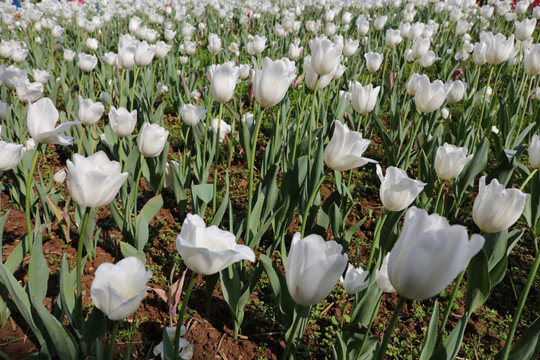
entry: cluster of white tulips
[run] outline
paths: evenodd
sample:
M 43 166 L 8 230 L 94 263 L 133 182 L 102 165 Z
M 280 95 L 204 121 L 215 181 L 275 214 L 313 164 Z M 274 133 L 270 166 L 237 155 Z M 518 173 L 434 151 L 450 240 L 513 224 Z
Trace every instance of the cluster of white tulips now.
M 458 356 L 470 317 L 488 298 L 507 273 L 508 261 L 517 242 L 533 247 L 534 256 L 503 346 L 491 352 L 502 360 L 538 358 L 539 319 L 514 339 L 539 267 L 540 211 L 540 38 L 537 23 L 540 13 L 539 1 L 488 0 L 481 6 L 471 0 L 429 0 L 202 1 L 48 0 L 39 2 L 6 0 L 0 4 L 0 152 L 1 190 L 10 198 L 10 209 L 1 209 L 0 230 L 5 226 L 11 208 L 25 212 L 27 233 L 0 265 L 0 326 L 5 326 L 12 312 L 19 312 L 35 336 L 40 358 L 80 359 L 113 358 L 119 326 L 138 311 L 150 288 L 165 301 L 168 314 L 162 340 L 149 355 L 165 359 L 190 359 L 196 350 L 183 323 L 198 276 L 205 275 L 208 308 L 218 277 L 223 298 L 230 307 L 235 339 L 242 331 L 246 303 L 265 272 L 286 346 L 277 357 L 296 359 L 312 309 L 338 287 L 344 288 L 343 317 L 332 346 L 336 359 L 384 359 L 405 302 L 432 299 L 431 320 L 422 338 L 421 359 L 452 359 Z M 174 204 L 178 234 L 175 241 L 181 261 L 173 267 L 169 286 L 163 290 L 151 277 L 153 219 L 166 204 Z M 63 254 L 58 289 L 47 290 L 48 270 L 42 244 L 55 221 L 68 246 L 76 246 L 77 259 L 73 270 Z M 99 210 L 123 236 L 113 242 L 121 255 L 116 264 L 104 263 L 90 274 L 83 267 L 105 238 L 95 219 Z M 381 339 L 373 336 L 373 324 L 385 293 L 397 293 L 397 304 Z M 370 255 L 360 256 L 359 229 L 372 211 L 378 216 L 374 231 L 364 238 Z M 465 313 L 452 328 L 448 320 L 459 290 L 465 289 Z M 360 205 L 372 185 L 379 186 L 380 207 L 369 211 Z M 82 292 L 82 277 L 93 278 L 90 294 Z M 51 310 L 42 301 L 50 292 L 58 293 Z M 63 164 L 52 171 L 42 165 L 60 158 Z M 359 177 L 379 179 L 381 184 L 362 184 Z M 237 176 L 248 183 L 244 191 L 235 187 Z M 436 297 L 455 282 L 448 299 Z M 186 270 L 180 279 L 174 279 L 176 269 Z M 83 309 L 83 300 L 94 305 Z

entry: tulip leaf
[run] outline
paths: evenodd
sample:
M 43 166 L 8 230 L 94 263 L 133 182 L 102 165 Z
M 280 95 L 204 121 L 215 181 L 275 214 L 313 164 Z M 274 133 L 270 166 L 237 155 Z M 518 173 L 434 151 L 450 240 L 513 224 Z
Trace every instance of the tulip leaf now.
M 204 213 L 207 205 L 212 199 L 214 195 L 213 192 L 213 184 L 198 184 L 192 186 L 192 192 L 194 212 L 200 216 L 204 218 Z
M 2 257 L 2 244 L 3 240 L 4 228 L 9 216 L 10 210 L 7 210 L 7 211 L 4 215 L 0 217 L 0 260 Z
M 39 232 L 35 237 L 28 270 L 28 288 L 30 296 L 35 302 L 35 305 L 41 305 L 46 295 L 47 289 L 47 285 L 49 274 L 48 266 L 43 254 L 42 245 L 42 237 Z
M 164 327 L 162 339 L 163 343 L 162 359 L 165 360 L 173 360 L 175 359 L 174 352 L 174 346 L 170 338 L 169 337 L 167 332 L 165 328 Z
M 155 216 L 156 216 L 163 206 L 163 198 L 161 194 L 155 196 L 148 200 L 141 210 L 138 216 L 140 219 L 142 216 L 146 219 L 147 223 L 150 223 Z
M 287 285 L 286 280 L 280 269 L 277 266 L 267 255 L 261 254 L 259 258 L 263 265 L 271 286 L 275 298 L 281 311 L 285 315 L 284 319 L 285 325 L 288 329 L 292 323 L 292 318 L 295 307 L 295 303 L 287 290 Z
M 76 359 L 77 350 L 76 347 L 76 342 L 71 334 L 67 332 L 60 322 L 52 315 L 47 310 L 42 304 L 37 304 L 34 298 L 34 310 L 37 312 L 47 331 L 47 335 L 51 340 L 61 360 L 69 360 Z
M 535 176 L 531 177 L 529 188 L 530 197 L 527 201 L 523 212 L 523 216 L 532 233 L 534 238 L 537 238 L 540 234 L 540 176 Z M 530 175 L 529 171 L 527 170 L 526 176 Z
M 373 281 L 370 285 L 361 299 L 356 306 L 355 306 L 351 315 L 351 323 L 357 324 L 361 324 L 362 326 L 367 327 L 371 324 L 373 319 L 376 314 L 375 310 L 379 307 L 383 292 L 382 291 L 377 284 Z
M 479 173 L 487 166 L 488 154 L 490 148 L 490 144 L 488 140 L 485 140 L 477 145 L 473 153 L 473 157 L 465 166 L 461 174 L 455 179 L 453 189 L 456 201 L 456 206 L 459 208 L 466 195 L 470 192 L 469 186 L 472 186 L 474 180 Z
M 425 339 L 423 345 L 423 346 L 419 360 L 428 360 L 433 353 L 435 349 L 437 338 L 438 331 L 439 311 L 439 304 L 437 300 L 435 300 L 435 305 L 434 305 L 427 331 L 425 335 Z
M 74 312 L 76 308 L 76 300 L 74 291 L 76 284 L 76 271 L 69 271 L 69 267 L 67 261 L 65 253 L 62 258 L 62 263 L 60 271 L 59 287 L 60 289 L 60 302 L 63 310 L 71 324 L 72 324 L 77 331 L 82 324 L 78 323 L 79 320 Z
M 451 360 L 455 358 L 460 349 L 467 323 L 469 319 L 469 313 L 465 313 L 465 314 L 456 324 L 454 328 L 450 334 L 440 346 L 436 350 L 429 360 Z
M 87 355 L 93 354 L 99 351 L 99 346 L 103 339 L 106 332 L 106 318 L 104 314 L 95 306 L 88 318 L 85 322 L 83 345 L 86 349 L 85 350 Z M 98 353 L 97 359 L 100 358 Z
M 504 254 L 497 263 L 490 269 L 489 274 L 492 288 L 493 287 L 500 283 L 503 279 L 506 274 L 506 271 L 508 263 L 508 257 L 510 253 L 520 239 L 522 235 L 521 231 L 517 230 L 513 230 L 508 236 L 507 240 L 505 256 Z
M 227 206 L 229 202 L 229 175 L 227 171 L 226 173 L 226 192 L 222 202 L 212 220 L 212 225 L 219 226 L 221 222 L 227 208 Z
M 519 339 L 514 345 L 509 354 L 508 360 L 533 360 L 537 359 L 540 352 L 540 317 L 538 317 L 527 329 Z M 502 356 L 502 351 L 495 356 L 495 360 L 499 360 Z
M 138 251 L 136 248 L 129 244 L 121 241 L 120 244 L 120 249 L 123 257 L 125 258 L 127 257 L 134 256 L 138 258 L 144 263 L 146 263 L 146 257 L 144 253 L 142 251 Z
M 467 285 L 467 296 L 465 308 L 468 313 L 472 313 L 486 301 L 490 294 L 491 284 L 488 269 L 488 263 L 487 256 L 484 250 L 481 250 L 477 255 L 472 258 L 468 266 Z

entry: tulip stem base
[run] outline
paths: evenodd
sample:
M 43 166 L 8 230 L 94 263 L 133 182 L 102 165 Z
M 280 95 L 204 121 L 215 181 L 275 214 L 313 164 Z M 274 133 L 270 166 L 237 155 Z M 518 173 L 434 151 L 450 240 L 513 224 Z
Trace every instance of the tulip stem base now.
M 461 283 L 464 276 L 466 270 L 463 270 L 458 276 L 455 282 L 455 284 L 447 304 L 446 308 L 444 312 L 443 319 L 440 326 L 439 331 L 437 338 L 437 344 L 442 340 L 442 336 L 451 311 Z
M 39 153 L 39 151 L 36 147 L 34 156 L 32 162 L 26 185 L 25 202 L 25 208 L 27 231 L 27 243 L 29 247 L 29 251 L 31 252 L 32 246 L 33 240 L 32 242 L 33 237 L 31 225 L 31 203 L 30 205 L 31 194 L 33 191 L 32 186 L 33 182 L 33 178 L 36 166 Z
M 183 299 L 181 307 L 178 315 L 174 341 L 174 359 L 177 360 L 179 359 L 179 346 L 181 329 L 185 312 L 191 293 L 196 281 L 198 274 L 194 273 L 193 274 Z
M 385 332 L 381 346 L 378 355 L 377 360 L 383 360 L 391 337 L 394 329 L 396 325 L 400 314 L 407 299 L 399 295 L 398 301 L 391 318 L 388 326 Z
M 537 253 L 535 260 L 531 268 L 526 282 L 524 287 L 517 307 L 513 317 L 512 322 L 506 341 L 501 360 L 507 360 L 509 356 L 510 351 L 514 335 L 520 319 L 522 311 L 525 305 L 526 300 L 531 287 L 533 283 L 539 268 L 540 264 L 540 254 Z
M 115 321 L 114 323 L 113 330 L 112 330 L 109 342 L 108 359 L 111 360 L 114 358 L 114 350 L 119 326 L 121 322 L 122 321 Z

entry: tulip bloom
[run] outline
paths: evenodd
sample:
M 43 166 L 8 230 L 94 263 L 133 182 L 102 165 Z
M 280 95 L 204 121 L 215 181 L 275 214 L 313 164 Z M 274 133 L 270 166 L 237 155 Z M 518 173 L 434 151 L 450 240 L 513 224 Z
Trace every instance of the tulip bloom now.
M 343 276 L 339 279 L 345 291 L 350 294 L 354 294 L 368 287 L 369 283 L 369 279 L 368 278 L 369 272 L 364 270 L 360 267 L 356 268 L 351 264 L 349 262 L 344 278 Z
M 540 139 L 538 135 L 533 135 L 530 145 L 528 150 L 529 160 L 532 166 L 537 169 L 540 170 Z
M 379 270 L 376 270 L 376 282 L 380 289 L 384 292 L 388 293 L 392 293 L 396 291 L 394 287 L 392 285 L 389 278 L 388 273 L 388 262 L 390 257 L 390 253 L 389 251 L 383 260 L 382 264 Z
M 220 103 L 225 103 L 232 99 L 236 85 L 239 81 L 239 68 L 228 62 L 222 65 L 213 65 L 209 67 L 210 79 L 210 91 L 213 98 Z
M 367 114 L 374 109 L 380 89 L 380 85 L 374 88 L 372 84 L 362 86 L 359 82 L 355 82 L 351 88 L 351 102 L 354 109 L 358 113 L 363 115 Z
M 94 56 L 83 53 L 79 53 L 79 60 L 78 64 L 77 64 L 80 69 L 85 72 L 89 72 L 93 70 L 96 66 L 97 64 L 97 58 Z
M 450 282 L 462 271 L 466 268 L 471 258 L 483 248 L 484 238 L 478 234 L 473 235 L 469 241 L 466 229 L 460 225 L 450 225 L 446 219 L 437 214 L 430 215 L 424 210 L 411 207 L 406 213 L 402 232 L 390 253 L 388 264 L 388 275 L 391 283 L 398 293 L 406 298 L 420 300 L 429 298 L 438 294 L 447 287 Z
M 188 214 L 183 223 L 181 231 L 176 240 L 176 246 L 179 253 L 188 268 L 197 273 L 208 275 L 214 274 L 226 268 L 236 262 L 243 260 L 255 261 L 255 254 L 248 246 L 236 244 L 235 235 L 227 231 L 222 230 L 215 226 L 206 227 L 203 219 L 197 215 Z
M 304 58 L 304 62 L 303 66 L 305 73 L 305 79 L 306 85 L 309 89 L 314 91 L 324 89 L 334 78 L 335 69 L 327 75 L 322 76 L 318 76 L 316 72 L 313 69 L 311 65 L 311 55 L 309 55 Z
M 205 116 L 207 112 L 205 108 L 203 107 L 191 104 L 184 104 L 180 109 L 180 114 L 183 121 L 189 126 L 194 126 L 198 124 L 201 119 Z
M 135 50 L 134 57 L 135 65 L 142 67 L 149 65 L 152 61 L 156 53 L 157 49 L 155 45 L 149 45 L 146 41 L 142 41 L 137 44 Z
M 426 184 L 418 180 L 414 180 L 409 178 L 404 170 L 394 167 L 388 167 L 386 170 L 386 176 L 383 176 L 381 167 L 377 164 L 376 169 L 377 174 L 381 182 L 380 191 L 380 195 L 381 201 L 386 209 L 390 211 L 400 211 L 408 207 L 416 198 L 423 189 Z
M 414 96 L 415 104 L 417 110 L 423 113 L 428 113 L 432 112 L 436 110 L 442 105 L 446 98 L 446 90 L 442 81 L 436 80 L 432 83 L 426 78 L 420 78 L 419 83 L 418 81 L 416 92 Z
M 418 37 L 413 40 L 412 51 L 412 55 L 415 60 L 419 59 L 427 53 L 429 49 L 430 45 L 430 39 L 428 38 L 425 39 L 423 38 Z
M 459 102 L 463 98 L 465 91 L 467 88 L 467 84 L 461 81 L 462 80 L 457 80 L 455 81 L 450 81 L 445 84 L 447 94 L 446 98 L 449 104 L 450 103 L 455 103 Z
M 525 72 L 531 76 L 535 76 L 540 74 L 540 44 L 534 44 L 525 51 L 523 62 Z
M 84 125 L 88 125 L 87 126 L 95 124 L 99 121 L 105 110 L 104 105 L 100 102 L 94 102 L 90 99 L 83 99 L 83 97 L 79 95 L 78 98 L 79 107 L 77 115 L 78 120 Z
M 523 19 L 521 22 L 517 21 L 514 23 L 515 27 L 515 36 L 517 40 L 522 41 L 526 40 L 531 37 L 535 29 L 537 21 L 536 19 Z
M 462 171 L 465 165 L 472 159 L 473 155 L 467 156 L 467 148 L 463 147 L 458 148 L 457 146 L 449 144 L 445 142 L 444 146 L 438 147 L 435 158 L 435 171 L 440 178 L 444 180 L 450 180 L 458 176 Z
M 376 163 L 376 161 L 374 160 L 362 157 L 363 152 L 366 150 L 370 142 L 369 140 L 363 138 L 361 133 L 349 130 L 347 126 L 338 121 L 334 121 L 335 127 L 332 139 L 330 141 L 327 145 L 324 152 L 324 161 L 329 168 L 339 171 L 344 171 L 363 166 L 369 163 Z
M 261 54 L 264 50 L 266 46 L 266 42 L 267 40 L 265 36 L 261 37 L 257 35 L 255 35 L 247 45 L 247 51 L 250 56 Z
M 49 144 L 70 145 L 74 141 L 72 137 L 60 135 L 59 132 L 67 130 L 72 126 L 80 123 L 77 121 L 67 122 L 61 124 L 55 128 L 55 126 L 59 118 L 59 114 L 55 106 L 49 98 L 43 98 L 32 104 L 30 104 L 28 108 L 27 119 L 27 125 L 29 134 L 37 143 L 44 144 Z
M 95 273 L 95 277 L 91 286 L 91 295 L 92 301 L 96 307 L 100 309 L 109 319 L 114 321 L 125 319 L 133 314 L 138 308 L 140 303 L 147 293 L 147 286 L 146 284 L 152 275 L 152 271 L 146 271 L 144 263 L 136 257 L 130 257 L 120 260 L 116 265 L 109 263 L 104 263 L 99 266 Z
M 86 158 L 78 154 L 73 154 L 73 161 L 67 160 L 68 175 L 66 183 L 70 194 L 74 201 L 79 205 L 83 207 L 97 208 L 108 205 L 114 198 L 122 185 L 128 177 L 128 173 L 121 173 L 120 164 L 116 161 L 110 161 L 104 151 L 100 151 Z
M 134 131 L 137 120 L 137 110 L 134 110 L 130 113 L 126 108 L 122 107 L 117 109 L 112 105 L 109 114 L 109 118 L 111 127 L 114 132 L 120 137 L 124 137 L 130 135 Z
M 315 38 L 309 41 L 309 45 L 311 50 L 311 57 L 312 55 L 311 64 L 313 69 L 320 77 L 331 73 L 340 62 L 341 55 L 343 46 L 335 44 L 326 38 Z
M 502 63 L 512 58 L 514 47 L 514 35 L 511 35 L 508 39 L 500 33 L 494 35 L 490 32 L 484 35 L 483 40 L 486 44 L 486 50 L 485 54 L 487 62 L 492 65 L 497 65 Z
M 141 130 L 139 140 L 139 150 L 142 155 L 146 157 L 156 157 L 160 155 L 163 150 L 166 143 L 169 132 L 162 127 L 158 124 L 152 124 L 145 122 Z
M 473 205 L 473 211 L 472 216 L 475 223 L 481 230 L 490 233 L 494 233 L 502 231 L 510 227 L 518 220 L 522 213 L 526 202 L 530 195 L 524 193 L 517 189 L 507 189 L 494 178 L 489 185 L 485 185 L 485 176 L 482 176 L 479 181 L 479 191 Z
M 326 241 L 320 236 L 315 234 L 309 235 L 302 239 L 300 233 L 296 233 L 293 237 L 286 264 L 286 280 L 288 289 L 291 296 L 296 303 L 302 306 L 306 306 L 315 305 L 327 297 L 339 279 L 347 265 L 348 257 L 346 253 L 342 253 L 342 246 L 334 241 Z
M 359 46 L 359 41 L 357 40 L 347 39 L 344 44 L 343 51 L 343 55 L 347 57 L 351 56 L 355 54 Z
M 5 142 L 0 140 L 0 171 L 6 171 L 10 170 L 14 168 L 18 165 L 25 153 L 25 149 L 23 145 L 10 143 Z
M 262 68 L 259 70 L 255 64 L 252 81 L 254 97 L 261 106 L 265 108 L 273 106 L 279 103 L 285 96 L 290 85 L 296 77 L 296 68 L 294 63 L 285 57 L 280 60 L 272 60 L 266 56 L 262 63 Z
M 366 60 L 366 67 L 369 72 L 373 73 L 378 71 L 379 70 L 383 60 L 383 55 L 375 52 L 369 52 L 365 54 L 364 55 L 364 56 Z

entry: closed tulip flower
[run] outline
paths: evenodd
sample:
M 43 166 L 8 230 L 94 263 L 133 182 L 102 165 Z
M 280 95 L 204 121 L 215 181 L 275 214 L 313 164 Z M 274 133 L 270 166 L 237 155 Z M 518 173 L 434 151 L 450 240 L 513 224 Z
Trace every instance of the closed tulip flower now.
M 76 55 L 76 52 L 68 49 L 64 49 L 63 54 L 63 60 L 67 62 L 72 62 Z
M 398 44 L 402 41 L 401 32 L 399 29 L 393 30 L 395 29 L 387 29 L 386 32 L 385 41 L 385 45 L 389 47 L 392 47 Z
M 347 265 L 348 258 L 346 253 L 342 253 L 342 246 L 334 241 L 325 241 L 320 235 L 313 234 L 301 239 L 301 233 L 296 233 L 293 237 L 286 264 L 286 280 L 288 289 L 291 296 L 296 303 L 302 306 L 306 306 L 315 305 L 327 297 L 339 279 Z
M 487 47 L 486 43 L 482 42 L 478 42 L 480 43 L 475 43 L 473 53 L 473 62 L 478 66 L 484 65 L 487 62 L 486 57 L 486 51 Z
M 290 85 L 296 77 L 296 68 L 294 63 L 287 58 L 283 58 L 279 60 L 272 60 L 266 56 L 262 63 L 262 68 L 259 70 L 255 64 L 252 81 L 253 93 L 256 100 L 263 108 L 271 107 L 279 103 L 285 96 Z
M 413 73 L 410 78 L 407 84 L 406 88 L 407 94 L 413 96 L 416 94 L 419 84 L 421 81 L 425 81 L 429 82 L 429 78 L 424 74 L 421 75 L 417 73 Z
M 24 146 L 19 144 L 8 143 L 0 140 L 0 171 L 7 171 L 12 169 L 16 167 L 19 163 L 24 155 L 26 150 Z
M 317 75 L 322 76 L 326 75 L 332 72 L 339 63 L 340 63 L 342 50 L 342 46 L 335 44 L 326 38 L 315 38 L 309 41 L 309 45 L 311 50 L 311 66 Z
M 455 81 L 450 81 L 445 84 L 447 94 L 446 99 L 449 103 L 456 103 L 460 101 L 463 97 L 467 88 L 467 84 L 461 81 L 462 80 L 457 80 Z
M 172 45 L 169 45 L 162 41 L 158 41 L 156 44 L 156 50 L 155 57 L 159 59 L 164 58 L 167 56 L 172 47 Z
M 391 284 L 401 296 L 410 299 L 422 300 L 435 296 L 445 289 L 456 276 L 466 268 L 471 258 L 483 248 L 484 238 L 476 234 L 469 240 L 466 228 L 460 225 L 450 225 L 446 219 L 437 214 L 430 215 L 424 210 L 411 207 L 406 213 L 402 232 L 390 253 L 388 264 L 388 273 Z
M 85 99 L 84 100 L 82 96 L 78 96 L 79 110 L 78 108 L 77 118 L 82 124 L 87 126 L 95 124 L 100 120 L 105 110 L 104 105 L 100 102 L 94 102 L 90 99 Z
M 349 262 L 344 278 L 343 276 L 339 279 L 345 291 L 350 294 L 354 294 L 368 287 L 369 283 L 369 277 L 368 279 L 369 272 L 364 270 L 360 267 L 356 268 L 351 264 Z
M 537 21 L 536 19 L 523 19 L 521 22 L 517 21 L 515 23 L 515 36 L 517 40 L 522 41 L 526 40 L 531 37 L 535 29 Z
M 426 54 L 429 49 L 430 45 L 430 39 L 428 38 L 425 39 L 423 38 L 418 37 L 413 40 L 412 51 L 412 56 L 415 60 L 420 58 Z
M 152 124 L 145 122 L 141 130 L 139 140 L 139 150 L 142 155 L 146 157 L 156 157 L 160 155 L 163 150 L 166 143 L 169 132 L 162 127 L 158 124 Z
M 388 263 L 390 256 L 390 251 L 385 257 L 379 270 L 376 270 L 376 282 L 379 288 L 384 292 L 388 293 L 392 293 L 396 291 L 394 287 L 392 285 L 389 278 L 388 271 Z
M 514 35 L 512 34 L 508 39 L 500 33 L 494 35 L 491 33 L 486 33 L 483 39 L 486 44 L 486 60 L 489 64 L 494 65 L 498 65 L 508 60 L 513 56 L 514 44 Z
M 110 161 L 104 151 L 100 151 L 86 158 L 78 154 L 73 154 L 73 161 L 67 160 L 68 175 L 66 183 L 70 194 L 75 203 L 83 207 L 97 208 L 108 205 L 112 201 L 127 178 L 128 173 L 121 173 L 120 164 L 116 161 Z
M 27 115 L 27 126 L 30 136 L 34 139 L 36 143 L 43 144 L 49 144 L 70 145 L 74 141 L 72 137 L 60 135 L 59 132 L 67 130 L 72 126 L 80 123 L 77 121 L 63 123 L 56 127 L 56 124 L 59 118 L 59 114 L 55 106 L 49 98 L 43 98 L 29 105 Z
M 99 45 L 97 39 L 93 38 L 87 38 L 85 43 L 87 48 L 94 51 L 98 49 Z
M 232 99 L 236 85 L 239 81 L 239 68 L 228 62 L 222 65 L 213 65 L 209 67 L 210 79 L 210 91 L 213 98 L 220 103 L 225 103 Z
M 79 53 L 79 60 L 78 64 L 77 64 L 80 69 L 85 72 L 89 72 L 93 70 L 96 67 L 97 63 L 97 58 L 94 56 L 83 53 Z
M 388 167 L 386 170 L 386 176 L 383 176 L 381 167 L 377 164 L 376 171 L 381 182 L 380 189 L 380 195 L 381 201 L 386 209 L 390 211 L 401 211 L 408 207 L 416 198 L 423 189 L 426 184 L 418 180 L 410 179 L 404 170 L 394 167 Z
M 137 110 L 134 110 L 130 113 L 126 108 L 122 107 L 117 109 L 112 105 L 109 114 L 109 118 L 111 127 L 114 132 L 120 137 L 124 137 L 132 134 L 135 128 L 137 121 Z
M 383 55 L 378 53 L 373 52 L 369 52 L 365 54 L 364 55 L 364 56 L 366 60 L 366 67 L 368 71 L 372 73 L 376 72 L 380 69 L 383 59 Z
M 434 52 L 430 50 L 431 51 L 426 52 L 419 60 L 422 67 L 425 68 L 431 67 L 438 58 L 437 58 L 435 53 Z
M 180 109 L 180 114 L 183 121 L 185 123 L 189 126 L 194 126 L 198 124 L 201 119 L 205 116 L 207 112 L 205 108 L 203 107 L 191 104 L 184 104 Z
M 322 76 L 318 76 L 313 69 L 311 65 L 311 55 L 307 55 L 309 56 L 304 57 L 304 63 L 303 67 L 305 72 L 305 80 L 306 84 L 309 89 L 314 91 L 323 89 L 330 84 L 330 83 L 334 78 L 334 74 L 337 68 L 333 71 L 326 75 Z
M 215 55 L 220 51 L 221 51 L 222 46 L 220 38 L 216 34 L 212 33 L 210 33 L 208 37 L 208 49 L 211 54 Z
M 247 45 L 247 51 L 250 56 L 261 54 L 264 50 L 266 46 L 266 42 L 267 40 L 265 36 L 261 37 L 257 35 L 255 35 Z
M 429 113 L 434 111 L 441 107 L 444 102 L 446 98 L 446 90 L 444 84 L 441 80 L 436 80 L 432 83 L 426 78 L 421 78 L 418 83 L 416 92 L 414 96 L 415 104 L 417 110 L 423 113 Z
M 380 87 L 378 86 L 374 88 L 372 84 L 366 86 L 362 86 L 359 82 L 355 82 L 351 88 L 351 99 L 352 105 L 355 111 L 362 115 L 367 114 L 374 109 L 380 89 Z
M 525 52 L 523 63 L 524 65 L 524 69 L 527 74 L 531 76 L 535 76 L 540 74 L 540 44 L 535 44 L 528 48 Z
M 188 268 L 197 273 L 208 275 L 214 274 L 228 267 L 232 264 L 244 260 L 255 261 L 255 254 L 248 246 L 236 244 L 235 235 L 227 231 L 222 230 L 215 226 L 206 227 L 203 219 L 197 215 L 188 214 L 183 223 L 181 231 L 176 240 L 176 246 L 179 253 Z
M 135 56 L 136 46 L 129 43 L 124 43 L 118 47 L 118 56 L 117 58 L 118 66 L 123 69 L 129 69 L 135 65 Z
M 347 57 L 351 56 L 355 54 L 359 46 L 359 41 L 357 40 L 347 39 L 344 44 L 343 51 L 343 55 Z
M 472 159 L 473 155 L 467 156 L 467 148 L 463 147 L 458 147 L 444 142 L 444 145 L 438 148 L 435 157 L 435 170 L 440 179 L 446 180 L 450 180 L 458 176 L 462 171 L 465 165 Z
M 152 275 L 152 271 L 147 271 L 143 262 L 135 257 L 127 257 L 116 264 L 108 263 L 102 263 L 95 272 L 95 277 L 91 286 L 91 295 L 92 301 L 96 307 L 102 311 L 111 321 L 123 320 L 135 313 L 140 304 L 147 292 L 147 283 Z
M 528 150 L 529 160 L 532 166 L 537 169 L 540 170 L 540 139 L 538 135 L 533 135 L 530 145 Z
M 518 220 L 522 213 L 526 202 L 530 195 L 524 193 L 517 189 L 507 189 L 494 178 L 489 185 L 485 185 L 485 176 L 482 176 L 479 181 L 479 191 L 473 205 L 473 211 L 472 215 L 475 223 L 481 230 L 490 233 L 494 233 L 502 231 L 510 227 Z
M 134 55 L 135 65 L 142 67 L 149 65 L 152 61 L 156 53 L 157 49 L 155 45 L 149 45 L 146 41 L 142 41 L 137 44 Z
M 377 161 L 367 158 L 363 158 L 362 155 L 369 145 L 370 141 L 363 138 L 361 133 L 349 130 L 347 126 L 338 121 L 335 121 L 335 128 L 332 138 L 325 148 L 324 155 L 324 159 L 327 166 L 333 170 L 344 171 L 363 166 L 370 162 L 374 163 Z
M 298 46 L 297 44 L 291 43 L 289 46 L 288 55 L 289 59 L 293 61 L 297 60 L 300 58 L 303 47 Z

